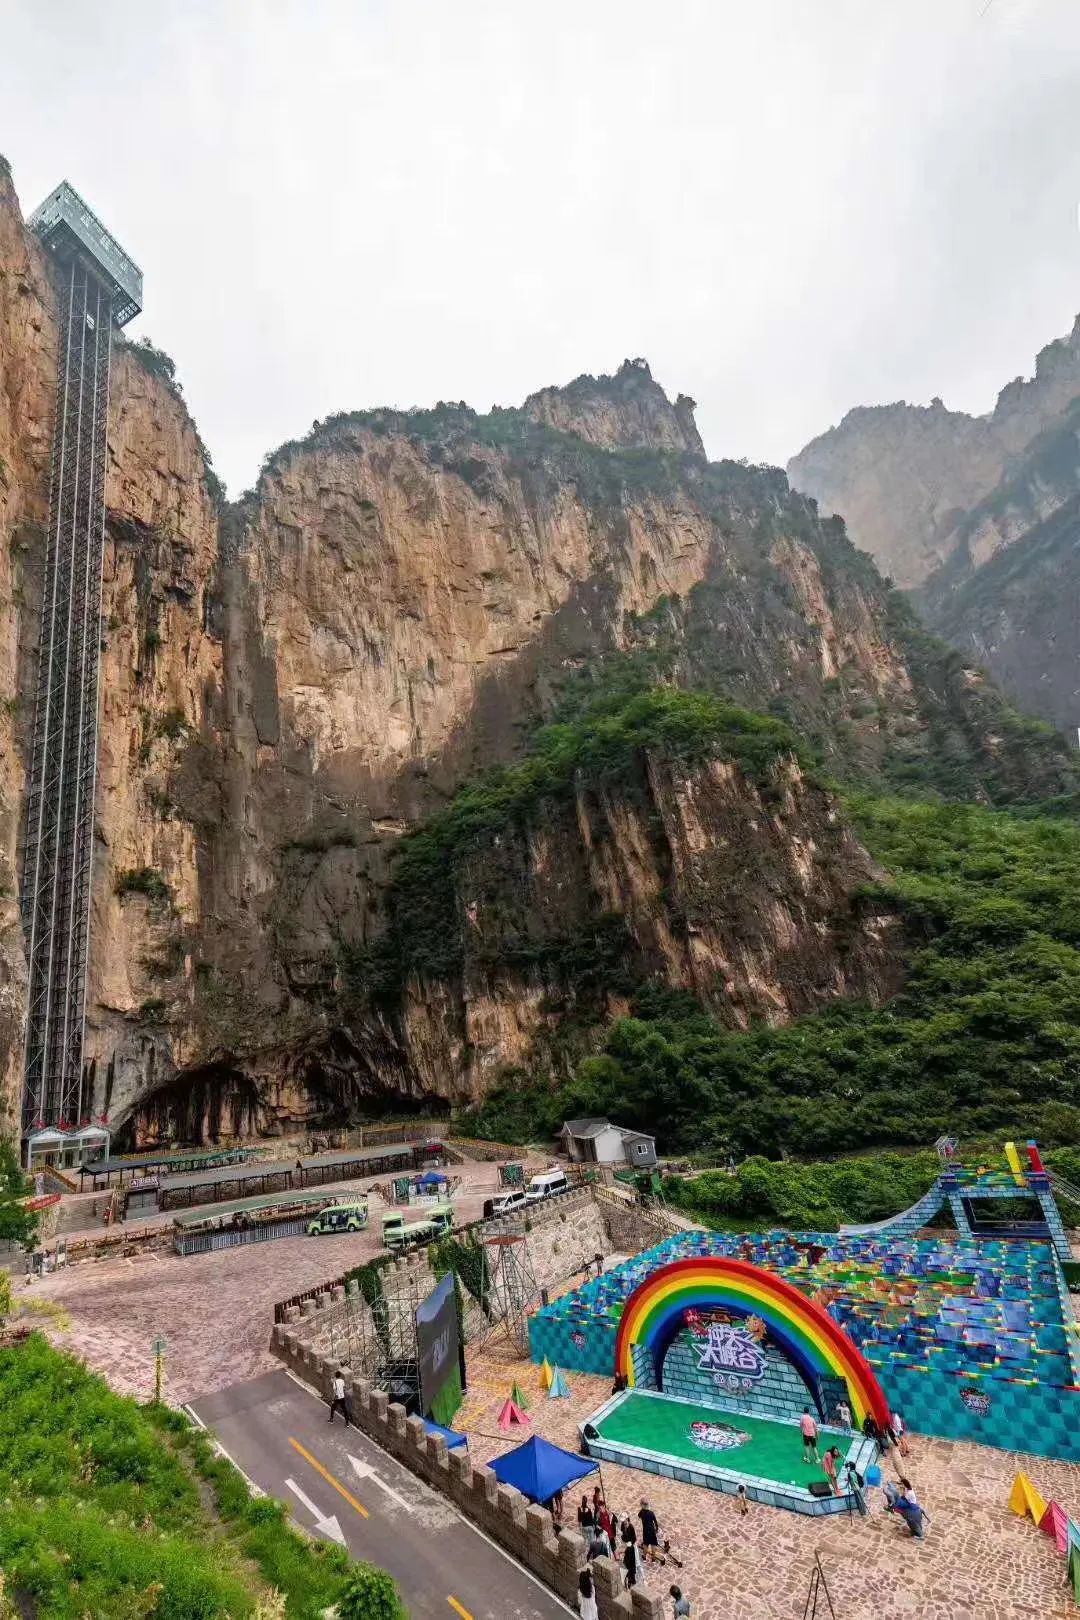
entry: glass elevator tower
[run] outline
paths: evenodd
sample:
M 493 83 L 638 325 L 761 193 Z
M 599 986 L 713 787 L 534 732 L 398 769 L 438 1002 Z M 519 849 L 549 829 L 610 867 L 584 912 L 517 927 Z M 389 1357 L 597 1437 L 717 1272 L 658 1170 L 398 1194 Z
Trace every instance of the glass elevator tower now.
M 112 334 L 142 310 L 142 274 L 73 188 L 64 181 L 27 221 L 49 251 L 56 268 L 60 322 L 49 519 L 22 883 L 22 904 L 29 973 L 22 1123 L 28 1165 L 36 1157 L 62 1157 L 89 1123 L 84 1092 L 83 1050 L 99 713 L 100 606 L 104 539 L 107 429 Z

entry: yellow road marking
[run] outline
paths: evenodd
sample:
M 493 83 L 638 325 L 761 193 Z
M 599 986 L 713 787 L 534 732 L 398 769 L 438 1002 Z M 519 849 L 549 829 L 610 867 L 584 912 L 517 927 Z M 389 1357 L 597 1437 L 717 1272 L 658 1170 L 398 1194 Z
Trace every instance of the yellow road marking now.
M 370 1516 L 368 1510 L 295 1438 L 289 1437 L 289 1443 L 354 1509 L 363 1519 Z
M 472 1616 L 457 1599 L 452 1596 L 447 1596 L 447 1602 L 463 1620 L 473 1620 Z

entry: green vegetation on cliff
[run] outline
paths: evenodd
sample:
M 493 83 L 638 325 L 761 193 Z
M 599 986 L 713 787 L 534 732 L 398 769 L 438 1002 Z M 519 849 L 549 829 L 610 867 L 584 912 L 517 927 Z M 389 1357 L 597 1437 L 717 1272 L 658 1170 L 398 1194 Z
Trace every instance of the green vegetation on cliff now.
M 314 1620 L 336 1602 L 355 1620 L 403 1614 L 390 1577 L 368 1566 L 354 1566 L 339 1548 L 310 1542 L 289 1527 L 282 1503 L 251 1497 L 241 1477 L 182 1416 L 163 1408 L 143 1408 L 112 1393 L 103 1381 L 35 1335 L 0 1348 L 0 1568 L 18 1612 L 48 1620 L 83 1620 L 86 1615 L 171 1620 L 240 1620 L 272 1614 Z M 284 1602 L 283 1610 L 269 1601 L 274 1590 Z M 364 1583 L 354 1583 L 351 1572 L 358 1567 Z
M 530 1139 L 547 1134 L 564 1117 L 605 1113 L 656 1132 L 666 1151 L 815 1154 L 878 1144 L 924 1144 L 942 1132 L 989 1133 L 1017 1127 L 1053 1139 L 1080 1138 L 1080 827 L 1072 820 L 977 807 L 861 797 L 850 802 L 855 823 L 870 850 L 893 876 L 866 899 L 895 909 L 903 918 L 913 953 L 904 992 L 879 1009 L 842 1000 L 784 1026 L 731 1031 L 682 994 L 651 987 L 637 996 L 633 1014 L 610 1025 L 601 1053 L 583 1059 L 571 1083 L 555 1092 L 546 1079 L 519 1076 L 489 1098 L 469 1122 L 470 1132 L 498 1139 Z
M 569 800 L 579 784 L 617 783 L 638 767 L 645 751 L 689 762 L 719 756 L 736 761 L 750 780 L 762 784 L 779 756 L 798 752 L 794 736 L 780 720 L 736 708 L 707 693 L 638 685 L 628 690 L 603 687 L 578 703 L 572 718 L 540 729 L 522 763 L 494 772 L 458 793 L 447 807 L 401 841 L 388 898 L 389 928 L 374 948 L 345 954 L 342 967 L 350 991 L 394 997 L 410 972 L 446 979 L 459 970 L 462 959 L 462 922 L 457 882 L 465 862 L 493 839 L 527 827 L 543 803 Z M 604 933 L 604 919 L 597 919 L 584 945 L 586 958 Z M 588 960 L 577 960 L 577 969 L 588 971 Z M 562 942 L 576 959 L 572 941 Z

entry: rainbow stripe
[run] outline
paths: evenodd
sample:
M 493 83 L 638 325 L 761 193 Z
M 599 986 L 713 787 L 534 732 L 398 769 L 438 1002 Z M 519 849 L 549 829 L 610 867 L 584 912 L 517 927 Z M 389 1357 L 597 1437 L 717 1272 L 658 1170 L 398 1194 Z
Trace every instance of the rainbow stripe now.
M 659 1268 L 628 1297 L 623 1311 L 615 1351 L 615 1370 L 634 1384 L 633 1346 L 647 1346 L 659 1372 L 667 1348 L 683 1324 L 686 1309 L 726 1309 L 740 1316 L 757 1316 L 764 1322 L 773 1340 L 794 1364 L 812 1389 L 822 1375 L 837 1377 L 845 1382 L 856 1423 L 860 1425 L 869 1414 L 882 1426 L 889 1421 L 889 1407 L 877 1379 L 865 1357 L 825 1310 L 778 1276 L 743 1261 L 720 1256 L 683 1259 Z

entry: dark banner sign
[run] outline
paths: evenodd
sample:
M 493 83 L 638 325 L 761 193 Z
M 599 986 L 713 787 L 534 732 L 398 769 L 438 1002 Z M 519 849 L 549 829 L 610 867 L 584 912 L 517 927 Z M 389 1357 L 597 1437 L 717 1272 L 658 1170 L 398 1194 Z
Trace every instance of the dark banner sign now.
M 423 1414 L 448 1427 L 462 1399 L 461 1361 L 455 1301 L 453 1273 L 448 1273 L 416 1310 L 417 1343 L 420 1366 L 420 1400 Z

